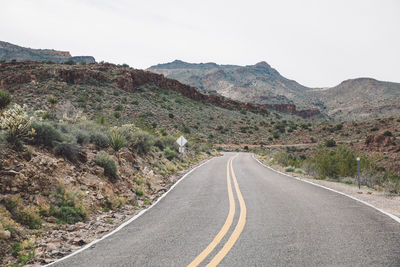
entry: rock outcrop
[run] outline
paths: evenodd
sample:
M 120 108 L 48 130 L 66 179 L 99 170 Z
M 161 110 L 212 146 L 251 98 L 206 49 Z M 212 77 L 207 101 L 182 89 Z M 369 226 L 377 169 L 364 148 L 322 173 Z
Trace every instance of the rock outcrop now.
M 35 49 L 27 48 L 19 46 L 9 43 L 0 41 L 0 60 L 11 61 L 15 60 L 16 61 L 50 61 L 60 63 L 68 61 L 73 61 L 77 63 L 82 63 L 80 62 L 89 63 L 94 63 L 95 61 L 94 57 L 90 56 L 71 56 L 70 52 L 66 51 L 60 51 L 48 49 Z

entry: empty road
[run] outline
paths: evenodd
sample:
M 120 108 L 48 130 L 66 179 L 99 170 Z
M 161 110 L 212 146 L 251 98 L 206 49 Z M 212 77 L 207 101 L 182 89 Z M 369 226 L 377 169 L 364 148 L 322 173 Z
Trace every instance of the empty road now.
M 193 171 L 155 206 L 121 230 L 97 243 L 92 247 L 64 260 L 57 262 L 53 266 L 246 266 L 400 266 L 400 224 L 387 216 L 370 207 L 344 196 L 274 172 L 261 165 L 248 153 L 227 153 L 221 157 L 215 158 Z

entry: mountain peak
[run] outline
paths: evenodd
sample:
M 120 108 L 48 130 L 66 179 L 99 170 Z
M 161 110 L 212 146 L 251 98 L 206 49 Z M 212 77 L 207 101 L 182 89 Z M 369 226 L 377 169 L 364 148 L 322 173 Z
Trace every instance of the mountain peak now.
M 270 69 L 271 67 L 267 62 L 263 61 L 257 63 L 253 66 L 257 68 Z

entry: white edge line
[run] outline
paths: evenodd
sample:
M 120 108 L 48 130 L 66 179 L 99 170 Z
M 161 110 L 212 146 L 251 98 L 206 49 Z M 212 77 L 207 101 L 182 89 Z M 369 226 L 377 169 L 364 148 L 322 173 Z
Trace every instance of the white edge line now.
M 253 153 L 252 157 L 258 162 L 258 163 L 267 168 L 273 171 L 291 178 L 293 178 L 300 181 L 311 184 L 318 187 L 323 188 L 325 189 L 350 198 L 370 207 L 375 209 L 384 214 L 388 216 L 397 222 L 400 223 L 400 218 L 375 206 L 369 203 L 352 196 L 344 193 L 325 186 L 306 180 L 296 177 L 290 175 L 279 171 L 274 169 L 271 167 L 266 165 L 256 158 Z
M 214 157 L 197 166 L 188 172 L 171 186 L 170 189 L 161 196 L 150 206 L 146 209 L 141 210 L 140 212 L 125 222 L 109 233 L 93 241 L 81 248 L 68 255 L 44 266 L 50 266 L 73 256 L 89 248 L 95 244 L 108 237 L 114 234 L 122 229 L 126 226 L 134 221 L 153 207 L 160 201 L 172 190 L 182 181 L 190 174 L 195 170 L 204 165 L 208 163 L 212 160 L 216 158 L 217 157 Z

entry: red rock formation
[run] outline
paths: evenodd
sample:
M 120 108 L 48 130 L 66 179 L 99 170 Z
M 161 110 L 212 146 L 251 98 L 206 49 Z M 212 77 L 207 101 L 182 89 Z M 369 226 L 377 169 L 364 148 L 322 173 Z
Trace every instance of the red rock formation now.
M 270 109 L 271 109 L 275 110 L 279 112 L 292 114 L 297 115 L 304 118 L 309 118 L 320 114 L 321 113 L 320 110 L 314 108 L 314 109 L 297 110 L 296 105 L 292 104 L 267 104 L 266 106 Z
M 39 52 L 42 53 L 54 56 L 63 57 L 67 58 L 71 57 L 71 56 L 70 52 L 66 51 L 47 50 L 45 49 L 34 49 L 34 50 Z

